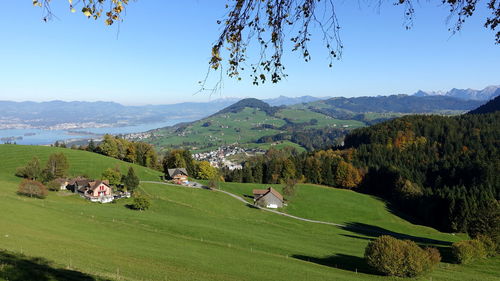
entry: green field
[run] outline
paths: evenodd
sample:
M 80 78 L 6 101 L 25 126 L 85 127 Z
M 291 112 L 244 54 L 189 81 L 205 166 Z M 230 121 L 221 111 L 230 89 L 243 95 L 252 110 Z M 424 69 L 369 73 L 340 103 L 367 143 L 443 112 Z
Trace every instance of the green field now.
M 212 191 L 154 184 L 142 184 L 141 189 L 152 197 L 152 208 L 146 212 L 133 211 L 124 207 L 131 201 L 123 200 L 113 204 L 96 204 L 62 192 L 49 194 L 47 200 L 33 199 L 16 195 L 16 190 L 20 180 L 13 175 L 15 168 L 22 165 L 35 155 L 45 161 L 50 153 L 62 151 L 67 154 L 73 174 L 86 173 L 97 178 L 104 169 L 117 164 L 125 168 L 128 164 L 96 154 L 59 148 L 0 145 L 0 249 L 33 257 L 40 257 L 54 262 L 53 267 L 83 272 L 75 280 L 91 280 L 86 274 L 114 280 L 401 280 L 377 275 L 362 260 L 365 245 L 376 235 L 363 230 L 375 229 L 409 235 L 413 239 L 433 244 L 446 254 L 449 243 L 463 238 L 412 224 L 392 214 L 381 200 L 361 194 L 311 185 L 300 185 L 295 196 L 291 198 L 284 211 L 303 217 L 347 224 L 345 228 L 300 221 L 249 207 L 225 194 Z M 500 259 L 496 258 L 463 266 L 442 262 L 434 272 L 419 280 L 499 280 L 500 270 L 498 266 Z M 221 187 L 241 195 L 247 194 L 260 185 L 223 183 Z M 136 166 L 139 176 L 144 180 L 156 180 L 160 173 Z M 0 253 L 0 280 L 23 280 L 5 277 L 5 254 Z M 46 278 L 41 280 L 63 280 Z
M 314 112 L 308 109 L 300 109 L 289 108 L 278 111 L 280 112 L 277 115 L 283 118 L 288 118 L 297 123 L 302 123 L 309 122 L 313 119 L 315 119 L 319 122 L 314 126 L 307 126 L 307 128 L 330 127 L 339 127 L 348 126 L 345 128 L 356 128 L 365 126 L 365 123 L 355 120 L 345 120 L 335 119 L 329 116 L 320 113 Z

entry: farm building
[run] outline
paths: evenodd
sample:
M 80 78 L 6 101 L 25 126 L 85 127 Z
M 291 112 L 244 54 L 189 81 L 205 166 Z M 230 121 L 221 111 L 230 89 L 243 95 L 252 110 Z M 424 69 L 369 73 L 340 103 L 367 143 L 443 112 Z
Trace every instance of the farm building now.
M 105 181 L 87 181 L 87 184 L 78 188 L 78 192 L 82 194 L 82 196 L 88 199 L 93 202 L 97 202 L 106 203 L 113 201 L 114 199 L 111 188 L 108 181 L 104 180 Z
M 271 208 L 279 208 L 283 207 L 283 196 L 277 191 L 271 187 L 267 188 L 269 189 L 255 189 L 253 190 L 254 200 L 254 204 L 262 207 Z
M 76 178 L 70 179 L 67 183 L 65 188 L 75 193 L 81 188 L 87 186 L 91 180 L 82 177 L 78 177 Z
M 184 168 L 176 168 L 172 169 L 168 169 L 168 173 L 169 179 L 173 180 L 175 183 L 180 184 L 184 184 L 188 182 L 188 174 L 186 169 Z

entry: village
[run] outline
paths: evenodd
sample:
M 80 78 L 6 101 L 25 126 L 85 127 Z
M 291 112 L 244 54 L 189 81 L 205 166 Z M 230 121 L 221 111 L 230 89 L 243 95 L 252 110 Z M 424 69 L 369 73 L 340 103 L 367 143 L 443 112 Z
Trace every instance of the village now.
M 227 168 L 232 171 L 233 170 L 242 169 L 241 161 L 237 161 L 238 155 L 246 158 L 260 154 L 264 154 L 266 150 L 252 148 L 252 149 L 235 146 L 222 146 L 215 150 L 207 152 L 201 152 L 192 154 L 193 158 L 198 161 L 208 161 L 212 167 L 219 168 Z

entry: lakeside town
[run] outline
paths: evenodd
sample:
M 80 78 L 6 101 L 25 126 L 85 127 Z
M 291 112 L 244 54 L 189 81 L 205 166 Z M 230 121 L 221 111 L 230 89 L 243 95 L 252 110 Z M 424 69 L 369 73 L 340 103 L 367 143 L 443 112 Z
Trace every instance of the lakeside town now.
M 238 161 L 237 156 L 239 155 L 245 158 L 245 159 L 251 157 L 264 154 L 266 151 L 262 149 L 250 148 L 244 148 L 236 146 L 222 146 L 215 150 L 207 152 L 193 153 L 193 159 L 200 161 L 208 161 L 212 167 L 219 168 L 226 168 L 232 171 L 235 170 L 242 169 L 241 161 Z

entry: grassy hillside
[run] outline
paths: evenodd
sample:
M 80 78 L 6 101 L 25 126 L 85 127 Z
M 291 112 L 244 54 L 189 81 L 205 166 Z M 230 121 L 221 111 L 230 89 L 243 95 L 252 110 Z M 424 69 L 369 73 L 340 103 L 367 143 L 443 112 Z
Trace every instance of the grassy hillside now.
M 271 115 L 267 111 L 256 108 L 245 107 L 235 111 L 226 111 L 195 122 L 178 126 L 164 128 L 155 130 L 151 132 L 151 136 L 142 140 L 153 144 L 159 148 L 163 149 L 178 148 L 186 148 L 195 151 L 202 151 L 211 150 L 224 145 L 237 144 L 246 147 L 256 147 L 265 149 L 271 145 L 270 143 L 256 143 L 261 137 L 279 134 L 291 129 L 290 126 L 298 125 L 302 128 L 322 128 L 326 127 L 347 128 L 356 128 L 366 125 L 362 122 L 351 120 L 340 120 L 332 118 L 328 116 L 305 109 L 279 109 Z M 308 124 L 313 119 L 318 121 L 314 124 Z M 292 144 L 293 147 L 298 144 Z
M 13 180 L 17 178 L 14 175 L 16 168 L 25 165 L 31 158 L 37 156 L 40 160 L 43 166 L 48 159 L 50 154 L 58 152 L 63 152 L 69 161 L 70 167 L 68 172 L 70 176 L 85 175 L 98 179 L 104 170 L 108 168 L 120 167 L 122 174 L 125 174 L 130 166 L 134 167 L 136 173 L 142 180 L 158 180 L 162 173 L 158 171 L 154 171 L 138 165 L 117 160 L 112 158 L 89 152 L 83 151 L 79 151 L 63 148 L 59 148 L 40 146 L 8 145 L 0 145 L 0 175 L 2 179 L 8 179 Z
M 15 193 L 20 180 L 11 175 L 18 165 L 27 161 L 34 155 L 45 156 L 60 149 L 44 147 L 5 146 L 0 147 L 0 249 L 52 260 L 57 267 L 115 280 L 393 280 L 376 274 L 366 266 L 362 258 L 365 246 L 375 235 L 352 228 L 342 228 L 299 221 L 251 208 L 224 194 L 212 191 L 154 184 L 142 184 L 141 188 L 152 197 L 152 208 L 145 212 L 131 211 L 124 206 L 131 201 L 119 201 L 115 204 L 101 204 L 91 203 L 76 196 L 63 193 L 52 193 L 44 200 L 21 197 Z M 338 222 L 360 223 L 393 231 L 407 233 L 415 237 L 434 239 L 433 243 L 445 249 L 449 243 L 461 238 L 448 234 L 440 233 L 432 229 L 412 225 L 390 213 L 382 202 L 375 198 L 346 191 L 308 185 L 299 186 L 297 195 L 293 197 L 285 211 L 301 216 Z M 435 272 L 420 279 L 422 280 L 496 280 L 500 273 L 497 260 L 482 261 L 465 267 L 442 262 Z M 81 169 L 95 176 L 102 168 L 114 163 L 127 164 L 101 156 L 79 151 L 64 150 L 72 165 L 71 172 L 78 173 Z M 252 185 L 225 183 L 222 188 L 245 194 L 256 186 Z M 153 179 L 157 173 L 143 168 L 138 174 L 143 179 Z M 0 254 L 0 280 L 6 259 Z M 93 280 L 80 278 L 74 280 Z
M 381 200 L 372 196 L 343 189 L 337 189 L 318 185 L 308 184 L 297 184 L 295 195 L 286 197 L 289 206 L 284 207 L 283 211 L 290 214 L 305 218 L 330 222 L 347 225 L 346 229 L 359 227 L 376 232 L 391 232 L 419 236 L 447 241 L 454 241 L 458 238 L 454 235 L 442 233 L 434 229 L 422 226 L 414 225 L 403 219 L 391 213 L 386 204 Z M 282 185 L 247 184 L 237 183 L 221 183 L 220 188 L 247 198 L 248 202 L 252 202 L 252 189 L 257 188 L 266 188 L 270 185 L 277 190 L 282 192 Z M 459 238 L 466 238 L 462 234 Z
M 397 95 L 389 96 L 365 97 L 355 97 L 349 98 L 339 97 L 298 105 L 294 105 L 293 108 L 304 108 L 336 118 L 346 119 L 369 120 L 374 117 L 373 113 L 380 114 L 388 114 L 397 117 L 398 115 L 428 113 L 441 114 L 456 114 L 463 113 L 479 106 L 482 101 L 463 100 L 451 97 L 443 96 L 419 96 Z M 379 116 L 384 119 L 384 115 Z
M 307 103 L 297 104 L 286 107 L 272 107 L 258 99 L 244 99 L 206 118 L 193 122 L 155 130 L 148 132 L 147 137 L 140 139 L 156 145 L 160 149 L 182 148 L 192 150 L 197 152 L 202 151 L 214 150 L 220 146 L 235 144 L 245 147 L 255 147 L 266 149 L 273 143 L 267 140 L 264 144 L 259 139 L 285 133 L 290 134 L 301 132 L 308 129 L 319 129 L 336 128 L 346 130 L 357 128 L 376 123 L 389 119 L 411 114 L 431 113 L 445 115 L 453 115 L 463 113 L 478 106 L 481 102 L 475 101 L 467 101 L 449 97 L 423 97 L 400 95 L 387 96 L 344 98 L 335 98 Z M 295 145 L 299 144 L 307 148 L 307 144 L 294 139 Z M 285 140 L 292 140 L 289 135 Z

